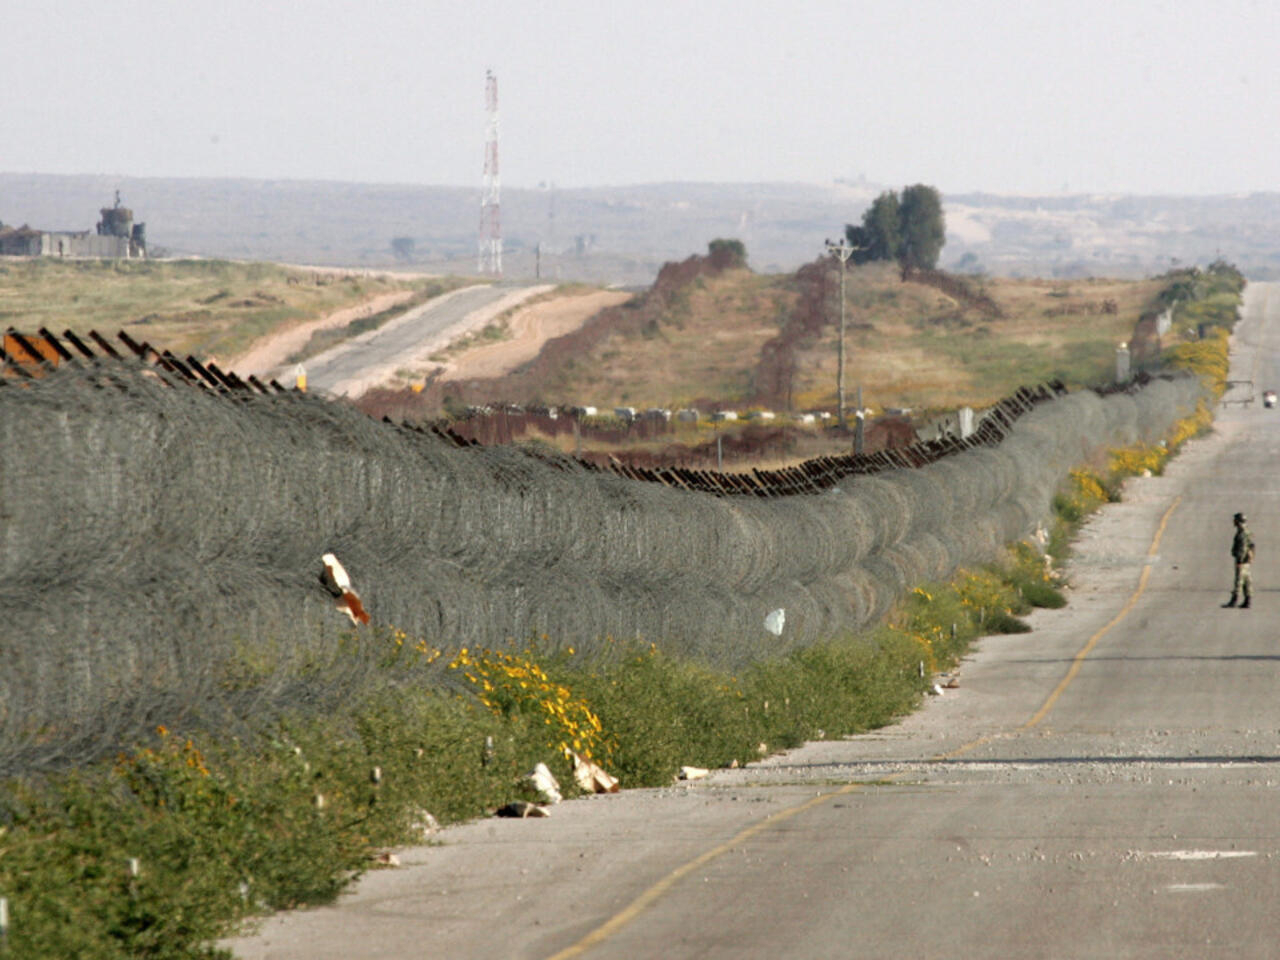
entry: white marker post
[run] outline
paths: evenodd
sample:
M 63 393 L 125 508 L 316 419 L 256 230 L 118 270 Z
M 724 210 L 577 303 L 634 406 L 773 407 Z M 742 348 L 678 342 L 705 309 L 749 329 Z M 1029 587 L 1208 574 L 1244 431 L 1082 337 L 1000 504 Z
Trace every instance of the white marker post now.
M 1115 372 L 1115 382 L 1120 383 L 1127 383 L 1131 378 L 1131 352 L 1127 342 L 1121 342 L 1117 348 L 1115 358 L 1116 367 Z

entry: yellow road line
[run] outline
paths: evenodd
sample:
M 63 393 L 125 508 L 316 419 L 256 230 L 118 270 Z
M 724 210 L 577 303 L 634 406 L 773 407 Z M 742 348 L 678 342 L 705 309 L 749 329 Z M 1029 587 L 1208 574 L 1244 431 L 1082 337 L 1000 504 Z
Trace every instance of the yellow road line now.
M 1094 648 L 1100 639 L 1129 614 L 1145 590 L 1150 577 L 1151 565 L 1147 562 L 1142 570 L 1137 587 L 1116 616 L 1093 635 L 1076 655 L 1067 673 L 1032 717 L 1020 729 L 1030 729 L 1038 725 L 1050 711 L 1056 702 L 1081 669 L 1083 662 Z M 1162 516 L 1155 535 L 1147 553 L 1148 560 L 1154 559 L 1169 519 L 1183 497 L 1177 496 Z
M 547 960 L 570 960 L 602 942 L 636 919 L 640 914 L 683 878 L 766 829 L 806 811 L 832 798 L 850 793 L 867 784 L 855 781 L 831 792 L 821 794 L 749 826 L 728 840 L 675 869 L 644 891 L 623 909 L 575 943 L 551 956 Z M 1069 670 L 1039 709 L 1020 729 L 1029 729 L 1040 723 L 1078 673 L 1083 662 L 1101 638 L 1129 614 L 1146 588 L 1151 568 L 1149 563 L 1144 566 L 1137 587 L 1117 615 L 1093 635 L 1075 657 Z M 1178 496 L 1164 513 L 1147 553 L 1148 561 L 1155 556 L 1170 517 L 1182 498 Z M 994 735 L 984 735 L 951 751 L 936 755 L 932 760 L 945 760 L 964 754 L 994 739 Z
M 753 824 L 726 841 L 672 871 L 642 893 L 626 907 L 579 941 L 551 956 L 547 960 L 568 960 L 579 955 L 608 938 L 635 919 L 650 905 L 681 879 L 759 833 L 812 808 L 829 799 L 850 793 L 866 784 L 858 782 L 848 784 L 834 791 L 823 793 Z

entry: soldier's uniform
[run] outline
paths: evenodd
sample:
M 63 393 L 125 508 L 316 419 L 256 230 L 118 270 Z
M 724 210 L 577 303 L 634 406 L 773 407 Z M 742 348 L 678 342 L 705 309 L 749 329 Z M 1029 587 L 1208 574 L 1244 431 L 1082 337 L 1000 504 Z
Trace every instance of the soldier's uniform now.
M 1233 588 L 1230 600 L 1223 606 L 1234 607 L 1240 601 L 1241 608 L 1249 608 L 1251 604 L 1251 578 L 1250 565 L 1254 555 L 1254 542 L 1245 524 L 1247 518 L 1241 513 L 1236 513 L 1233 518 L 1236 528 L 1231 551 L 1235 566 Z

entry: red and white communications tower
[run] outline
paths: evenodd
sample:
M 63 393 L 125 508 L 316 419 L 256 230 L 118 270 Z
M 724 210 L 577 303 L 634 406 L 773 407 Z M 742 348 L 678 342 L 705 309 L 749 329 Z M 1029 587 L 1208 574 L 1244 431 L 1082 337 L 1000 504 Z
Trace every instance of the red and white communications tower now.
M 478 271 L 483 274 L 502 275 L 502 248 L 500 210 L 498 93 L 496 76 L 489 69 L 486 73 L 486 111 L 487 115 L 483 188 L 479 232 Z

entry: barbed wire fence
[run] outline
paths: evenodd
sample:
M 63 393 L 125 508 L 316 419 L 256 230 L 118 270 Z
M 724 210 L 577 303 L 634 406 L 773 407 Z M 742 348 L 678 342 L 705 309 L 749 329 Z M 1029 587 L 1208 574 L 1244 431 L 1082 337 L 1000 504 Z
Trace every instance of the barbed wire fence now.
M 845 477 L 818 494 L 785 497 L 717 496 L 600 472 L 568 458 L 511 447 L 461 447 L 440 436 L 373 420 L 346 405 L 295 392 L 222 394 L 183 386 L 176 375 L 145 364 L 71 366 L 0 388 L 0 738 L 0 776 L 78 765 L 110 753 L 162 723 L 186 722 L 242 734 L 290 710 L 327 708 L 385 682 L 448 683 L 447 656 L 461 646 L 575 646 L 583 656 L 606 656 L 610 639 L 651 641 L 670 652 L 729 669 L 866 627 L 881 618 L 906 588 L 996 556 L 1002 545 L 1035 529 L 1067 471 L 1106 447 L 1155 440 L 1194 407 L 1202 388 L 1190 377 L 1155 379 L 1139 390 L 1104 397 L 1086 390 L 1037 404 L 1015 422 L 998 445 L 973 446 L 921 467 Z M 321 554 L 340 557 L 374 619 L 371 627 L 352 627 L 319 581 Z M 446 651 L 432 667 L 408 672 L 389 670 L 394 628 Z M 780 636 L 764 626 L 774 610 L 786 611 Z

